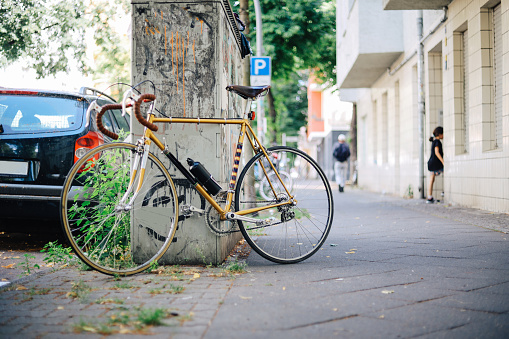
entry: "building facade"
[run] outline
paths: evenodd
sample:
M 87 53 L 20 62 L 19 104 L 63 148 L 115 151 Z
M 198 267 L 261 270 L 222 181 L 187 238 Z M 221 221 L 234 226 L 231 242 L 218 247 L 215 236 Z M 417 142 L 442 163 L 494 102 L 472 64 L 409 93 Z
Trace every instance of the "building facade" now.
M 417 198 L 423 197 L 428 188 L 427 162 L 431 151 L 431 143 L 427 141 L 436 126 L 444 126 L 443 140 L 445 167 L 444 175 L 435 182 L 433 196 L 448 203 L 499 212 L 509 212 L 509 75 L 509 1 L 463 0 L 419 0 L 415 1 L 395 0 L 338 0 L 337 13 L 337 41 L 338 69 L 337 78 L 342 100 L 354 102 L 357 108 L 358 160 L 358 184 L 370 190 Z

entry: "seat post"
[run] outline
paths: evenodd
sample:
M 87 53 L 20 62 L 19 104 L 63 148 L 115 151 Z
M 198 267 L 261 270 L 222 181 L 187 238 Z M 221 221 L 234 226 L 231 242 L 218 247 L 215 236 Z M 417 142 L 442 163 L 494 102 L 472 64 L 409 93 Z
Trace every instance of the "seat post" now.
M 253 100 L 254 99 L 248 98 L 246 104 L 246 106 L 244 114 L 243 119 L 246 119 L 247 116 L 250 112 L 251 108 L 251 104 Z

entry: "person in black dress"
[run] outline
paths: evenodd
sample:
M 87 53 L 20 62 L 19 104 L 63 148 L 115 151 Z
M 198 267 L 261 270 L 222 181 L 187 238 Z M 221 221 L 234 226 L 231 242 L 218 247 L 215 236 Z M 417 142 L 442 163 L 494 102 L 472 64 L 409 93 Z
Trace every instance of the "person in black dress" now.
M 431 153 L 430 158 L 428 162 L 428 170 L 431 172 L 430 177 L 430 181 L 428 189 L 428 194 L 427 203 L 434 203 L 435 201 L 432 194 L 435 177 L 441 174 L 444 169 L 444 165 L 442 144 L 440 140 L 443 139 L 443 128 L 439 125 L 433 132 L 434 137 L 428 139 L 432 142 Z

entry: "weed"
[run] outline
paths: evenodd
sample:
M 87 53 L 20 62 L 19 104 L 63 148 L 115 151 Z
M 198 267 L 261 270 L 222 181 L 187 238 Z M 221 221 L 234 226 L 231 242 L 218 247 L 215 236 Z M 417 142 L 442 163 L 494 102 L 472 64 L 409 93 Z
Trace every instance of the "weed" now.
M 138 314 L 137 319 L 142 325 L 149 326 L 149 325 L 156 326 L 160 326 L 165 324 L 162 321 L 163 319 L 168 317 L 168 312 L 164 309 L 157 308 L 155 309 L 141 309 Z
M 185 287 L 177 285 L 170 284 L 170 286 L 169 293 L 174 294 L 178 294 L 182 293 L 185 289 Z
M 83 271 L 90 271 L 93 269 L 85 263 L 81 261 L 79 261 L 78 266 L 78 270 Z
M 228 263 L 224 268 L 225 270 L 231 274 L 240 274 L 245 273 L 247 272 L 246 267 L 247 267 L 247 263 L 243 262 L 239 262 L 235 260 L 235 261 Z
M 163 288 L 155 288 L 153 289 L 149 289 L 148 293 L 153 294 L 151 295 L 160 294 L 164 293 Z
M 77 282 L 73 282 L 72 285 L 71 291 L 66 294 L 66 296 L 75 299 L 85 300 L 91 290 L 91 287 L 89 286 L 81 280 Z
M 32 296 L 35 295 L 45 295 L 49 294 L 49 292 L 53 289 L 49 288 L 43 288 L 38 290 L 33 287 L 31 287 L 27 294 Z
M 115 290 L 122 289 L 131 289 L 136 287 L 134 286 L 128 282 L 119 282 L 115 284 L 112 289 L 117 289 Z
M 23 261 L 18 263 L 17 266 L 22 268 L 23 269 L 23 273 L 18 276 L 21 277 L 26 276 L 31 274 L 33 270 L 38 269 L 40 269 L 40 266 L 38 264 L 34 264 L 30 263 L 30 259 L 34 259 L 36 258 L 34 255 L 27 253 L 24 254 L 24 259 Z
M 153 260 L 150 264 L 147 270 L 149 271 L 147 272 L 151 272 L 154 271 L 158 269 L 160 265 L 159 265 L 157 260 Z
M 95 301 L 96 304 L 124 304 L 124 300 L 117 298 L 113 299 L 109 298 L 106 298 L 102 297 L 104 298 L 100 298 Z
M 71 248 L 65 248 L 60 244 L 56 241 L 52 242 L 48 242 L 40 252 L 47 253 L 43 259 L 47 264 L 68 265 L 72 264 L 77 260 L 72 253 L 71 255 Z
M 122 312 L 119 314 L 110 316 L 110 318 L 108 322 L 111 324 L 121 324 L 126 325 L 130 322 L 130 318 L 128 313 L 124 312 Z
M 88 332 L 101 334 L 104 335 L 109 335 L 114 333 L 114 329 L 109 326 L 105 324 L 98 324 L 90 322 L 86 322 L 82 320 L 81 319 L 79 323 L 74 325 L 72 330 L 76 333 Z

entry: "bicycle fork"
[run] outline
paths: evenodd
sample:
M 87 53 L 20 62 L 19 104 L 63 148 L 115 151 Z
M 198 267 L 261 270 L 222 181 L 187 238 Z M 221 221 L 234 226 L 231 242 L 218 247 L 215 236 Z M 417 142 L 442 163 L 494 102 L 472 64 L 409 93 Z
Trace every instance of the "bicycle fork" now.
M 131 210 L 135 200 L 137 197 L 141 189 L 143 183 L 147 160 L 148 160 L 149 150 L 150 145 L 143 142 L 141 138 L 138 142 L 138 148 L 136 152 L 132 166 L 132 171 L 129 184 L 126 192 L 118 204 L 114 209 L 118 212 L 123 211 L 127 211 Z M 134 187 L 136 182 L 136 178 L 138 171 L 139 166 L 139 171 L 138 184 L 134 193 L 128 203 L 126 202 Z M 140 150 L 141 147 L 144 150 Z M 141 153 L 143 157 L 139 154 Z M 140 145 L 143 143 L 143 146 Z

